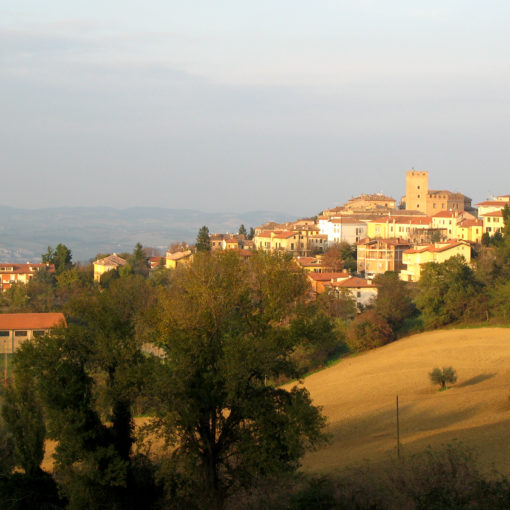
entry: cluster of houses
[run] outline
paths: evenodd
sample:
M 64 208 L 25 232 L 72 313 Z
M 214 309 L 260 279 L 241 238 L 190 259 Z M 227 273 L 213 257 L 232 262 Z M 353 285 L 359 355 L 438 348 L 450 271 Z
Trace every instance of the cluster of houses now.
M 210 234 L 211 250 L 237 250 L 242 257 L 249 257 L 255 250 L 282 251 L 291 254 L 297 265 L 305 271 L 313 294 L 325 292 L 352 296 L 361 310 L 377 296 L 377 285 L 373 284 L 373 278 L 388 271 L 396 271 L 404 281 L 414 282 L 419 281 L 423 264 L 430 262 L 441 262 L 460 254 L 469 264 L 473 245 L 481 243 L 483 234 L 493 236 L 504 228 L 502 209 L 510 203 L 510 195 L 501 195 L 477 204 L 477 209 L 472 207 L 471 199 L 460 193 L 443 190 L 430 190 L 428 172 L 411 170 L 406 175 L 406 193 L 398 206 L 396 200 L 380 193 L 359 195 L 342 206 L 325 210 L 317 217 L 282 223 L 269 222 L 256 228 L 253 240 L 241 234 Z M 18 329 L 8 314 L 0 314 L 5 323 L 0 323 L 0 348 L 5 352 L 13 352 L 17 342 L 47 329 L 42 314 L 20 314 L 30 316 Z M 47 264 L 20 264 L 2 263 L 0 267 L 0 290 L 5 291 L 17 282 L 26 283 L 42 268 L 54 273 L 54 266 Z M 323 254 L 332 246 L 344 242 L 355 246 L 357 255 L 357 272 L 353 274 L 329 265 Z M 173 269 L 189 263 L 193 257 L 193 250 L 182 244 L 176 249 L 169 249 L 163 257 L 150 257 L 147 262 L 152 270 L 161 267 Z M 93 262 L 94 281 L 100 281 L 102 275 L 128 264 L 127 260 L 114 253 Z M 62 323 L 63 316 L 47 318 L 53 324 Z

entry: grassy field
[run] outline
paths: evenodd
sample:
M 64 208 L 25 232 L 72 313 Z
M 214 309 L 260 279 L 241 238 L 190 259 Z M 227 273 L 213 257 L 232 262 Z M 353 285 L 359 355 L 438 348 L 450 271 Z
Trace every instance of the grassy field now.
M 345 359 L 333 366 L 309 376 L 302 382 L 310 391 L 315 404 L 322 406 L 329 421 L 328 431 L 331 435 L 330 445 L 307 455 L 303 466 L 306 471 L 317 472 L 333 471 L 360 464 L 366 459 L 376 464 L 383 463 L 396 452 L 396 395 L 399 395 L 401 451 L 405 454 L 457 439 L 479 452 L 481 466 L 488 470 L 493 466 L 503 474 L 510 476 L 510 457 L 508 450 L 510 439 L 510 330 L 506 328 L 479 328 L 428 332 L 408 337 L 368 353 Z M 450 365 L 458 371 L 458 382 L 449 389 L 441 392 L 431 385 L 428 375 L 432 368 Z

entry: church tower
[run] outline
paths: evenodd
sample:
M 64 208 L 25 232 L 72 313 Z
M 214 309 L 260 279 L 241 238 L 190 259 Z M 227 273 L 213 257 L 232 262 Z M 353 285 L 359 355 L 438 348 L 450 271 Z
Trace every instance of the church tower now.
M 414 210 L 426 213 L 427 211 L 427 199 L 429 190 L 428 185 L 428 171 L 417 171 L 414 170 L 406 172 L 406 191 L 405 208 L 408 210 Z

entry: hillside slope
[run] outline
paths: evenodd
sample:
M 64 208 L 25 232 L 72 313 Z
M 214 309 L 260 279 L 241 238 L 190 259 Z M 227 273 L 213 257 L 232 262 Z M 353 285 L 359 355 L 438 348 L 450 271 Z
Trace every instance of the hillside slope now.
M 489 469 L 492 465 L 505 475 L 510 476 L 510 456 L 508 450 L 510 435 L 510 328 L 435 331 L 412 336 L 373 351 L 343 360 L 338 364 L 308 377 L 302 382 L 310 391 L 315 404 L 322 406 L 329 421 L 328 431 L 332 436 L 331 444 L 307 455 L 303 468 L 308 471 L 331 471 L 360 463 L 365 459 L 378 463 L 396 452 L 396 394 L 400 397 L 400 428 L 402 451 L 409 453 L 457 439 L 478 450 L 482 467 Z M 428 374 L 432 368 L 452 365 L 458 372 L 458 382 L 446 391 L 440 392 L 430 384 Z

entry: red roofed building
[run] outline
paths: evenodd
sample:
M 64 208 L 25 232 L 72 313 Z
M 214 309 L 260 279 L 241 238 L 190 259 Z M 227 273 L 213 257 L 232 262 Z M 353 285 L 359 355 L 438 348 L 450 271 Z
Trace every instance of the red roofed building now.
M 59 327 L 67 327 L 65 316 L 61 313 L 17 313 L 15 314 L 0 314 L 0 353 L 12 353 L 25 341 L 39 335 L 47 334 L 52 328 Z
M 357 243 L 357 271 L 368 278 L 372 278 L 377 274 L 383 274 L 388 271 L 400 272 L 404 267 L 402 259 L 402 255 L 404 251 L 410 248 L 410 243 L 399 239 L 367 239 Z
M 373 303 L 377 296 L 378 292 L 378 287 L 369 280 L 357 277 L 351 277 L 337 281 L 332 281 L 324 284 L 326 290 L 336 293 L 348 292 L 356 302 L 359 311 L 360 310 Z
M 55 273 L 55 268 L 53 264 L 31 263 L 22 264 L 12 263 L 0 263 L 0 280 L 1 292 L 6 290 L 16 283 L 21 283 L 26 284 L 34 277 L 36 273 L 42 269 L 44 269 L 51 273 Z
M 404 251 L 403 256 L 403 262 L 407 267 L 400 272 L 400 278 L 405 281 L 409 281 L 418 282 L 421 276 L 421 269 L 424 264 L 431 262 L 441 263 L 456 255 L 463 256 L 468 264 L 471 260 L 471 246 L 466 241 L 451 241 L 446 243 L 436 243 L 424 246 L 420 246 Z

